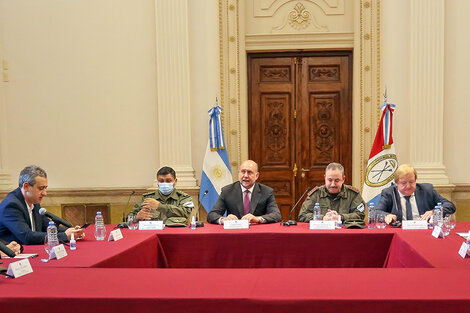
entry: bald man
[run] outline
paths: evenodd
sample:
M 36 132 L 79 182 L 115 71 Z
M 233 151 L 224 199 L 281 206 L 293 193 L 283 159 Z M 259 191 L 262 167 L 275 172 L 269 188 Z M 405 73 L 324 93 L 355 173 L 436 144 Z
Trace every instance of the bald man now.
M 218 200 L 207 217 L 208 222 L 216 224 L 222 224 L 227 220 L 235 220 L 242 219 L 249 220 L 250 223 L 267 223 L 280 222 L 282 218 L 279 209 L 275 200 L 273 189 L 265 185 L 256 182 L 259 176 L 258 166 L 253 160 L 246 160 L 241 164 L 239 174 L 239 181 L 223 187 Z M 226 217 L 222 216 L 227 213 Z

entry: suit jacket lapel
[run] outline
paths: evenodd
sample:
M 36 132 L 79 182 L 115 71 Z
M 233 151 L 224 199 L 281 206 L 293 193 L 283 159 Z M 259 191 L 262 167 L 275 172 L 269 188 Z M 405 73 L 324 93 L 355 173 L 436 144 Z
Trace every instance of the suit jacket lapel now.
M 397 185 L 394 185 L 392 190 L 393 194 L 393 196 L 395 199 L 396 208 L 397 214 L 397 220 L 401 221 L 403 218 L 403 211 L 401 205 L 401 200 L 400 195 L 396 186 Z
M 261 191 L 258 183 L 255 183 L 253 190 L 253 191 L 250 202 L 250 213 L 252 213 L 253 214 L 261 197 Z
M 16 193 L 16 195 L 20 202 L 22 210 L 26 220 L 29 224 L 28 224 L 31 229 L 31 221 L 26 202 L 20 188 L 17 188 Z
M 415 191 L 415 198 L 419 214 L 421 215 L 425 213 L 426 212 L 421 212 L 421 208 L 425 208 L 426 207 L 424 203 L 423 202 L 425 199 L 424 192 L 421 187 L 417 184 Z M 433 209 L 432 207 L 431 209 Z
M 33 215 L 35 226 L 35 230 L 41 232 L 42 230 L 42 219 L 40 214 L 39 213 L 40 206 L 35 205 L 35 207 L 33 210 Z

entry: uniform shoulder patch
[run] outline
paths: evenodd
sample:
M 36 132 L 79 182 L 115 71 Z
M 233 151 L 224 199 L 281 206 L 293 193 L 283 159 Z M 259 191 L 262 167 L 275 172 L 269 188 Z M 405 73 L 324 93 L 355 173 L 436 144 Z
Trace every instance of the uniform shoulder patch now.
M 317 186 L 316 186 L 308 193 L 308 197 L 309 196 L 314 192 L 320 188 Z
M 356 191 L 354 192 L 360 193 L 360 191 L 356 188 L 352 186 L 348 185 L 346 186 L 351 190 Z
M 358 205 L 356 209 L 362 213 L 363 211 L 364 213 L 365 207 L 363 203 L 362 203 Z
M 153 192 L 148 192 L 143 194 L 143 197 L 154 195 L 156 191 L 151 191 Z

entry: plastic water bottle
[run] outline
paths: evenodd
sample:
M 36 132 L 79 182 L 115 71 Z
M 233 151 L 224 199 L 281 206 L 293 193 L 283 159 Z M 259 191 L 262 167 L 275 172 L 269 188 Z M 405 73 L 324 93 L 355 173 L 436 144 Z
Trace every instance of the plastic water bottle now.
M 104 221 L 101 212 L 97 212 L 97 214 L 95 218 L 95 236 L 96 240 L 104 240 L 106 236 L 106 229 L 104 225 Z
M 192 216 L 190 226 L 191 229 L 196 229 L 196 225 L 195 216 Z
M 69 241 L 70 246 L 70 250 L 76 250 L 76 240 L 74 239 L 74 235 L 72 232 L 70 242 Z
M 440 202 L 438 202 L 437 205 L 439 208 L 439 212 L 437 225 L 441 226 L 442 227 L 444 222 L 443 213 L 442 203 Z
M 336 227 L 337 229 L 341 229 L 342 227 L 342 222 L 341 217 L 342 216 L 338 215 L 338 218 L 336 222 Z
M 320 204 L 317 202 L 314 207 L 313 212 L 313 220 L 316 221 L 321 220 L 320 217 L 321 213 Z
M 374 229 L 376 226 L 375 211 L 375 207 L 373 202 L 371 202 L 369 203 L 368 220 L 368 228 L 370 229 Z
M 439 206 L 435 206 L 434 211 L 433 209 L 432 223 L 430 223 L 430 228 L 434 228 L 434 227 L 439 225 L 439 218 L 440 212 Z
M 57 228 L 54 222 L 50 221 L 48 226 L 47 229 L 48 247 L 49 253 L 52 251 L 53 247 L 58 246 L 59 244 Z

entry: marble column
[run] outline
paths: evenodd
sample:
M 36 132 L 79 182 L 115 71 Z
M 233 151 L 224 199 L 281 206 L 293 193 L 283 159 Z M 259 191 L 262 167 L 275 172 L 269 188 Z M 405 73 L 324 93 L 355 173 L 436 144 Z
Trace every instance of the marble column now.
M 156 46 L 157 100 L 157 118 L 159 161 L 161 166 L 167 165 L 173 167 L 177 173 L 178 187 L 196 187 L 195 171 L 192 164 L 190 116 L 191 112 L 190 99 L 190 77 L 188 19 L 188 0 L 155 0 Z
M 444 89 L 444 13 L 445 5 L 444 0 L 411 0 L 410 5 L 410 64 L 410 161 L 419 173 L 419 180 L 440 185 L 450 184 L 443 161 L 443 129 Z

